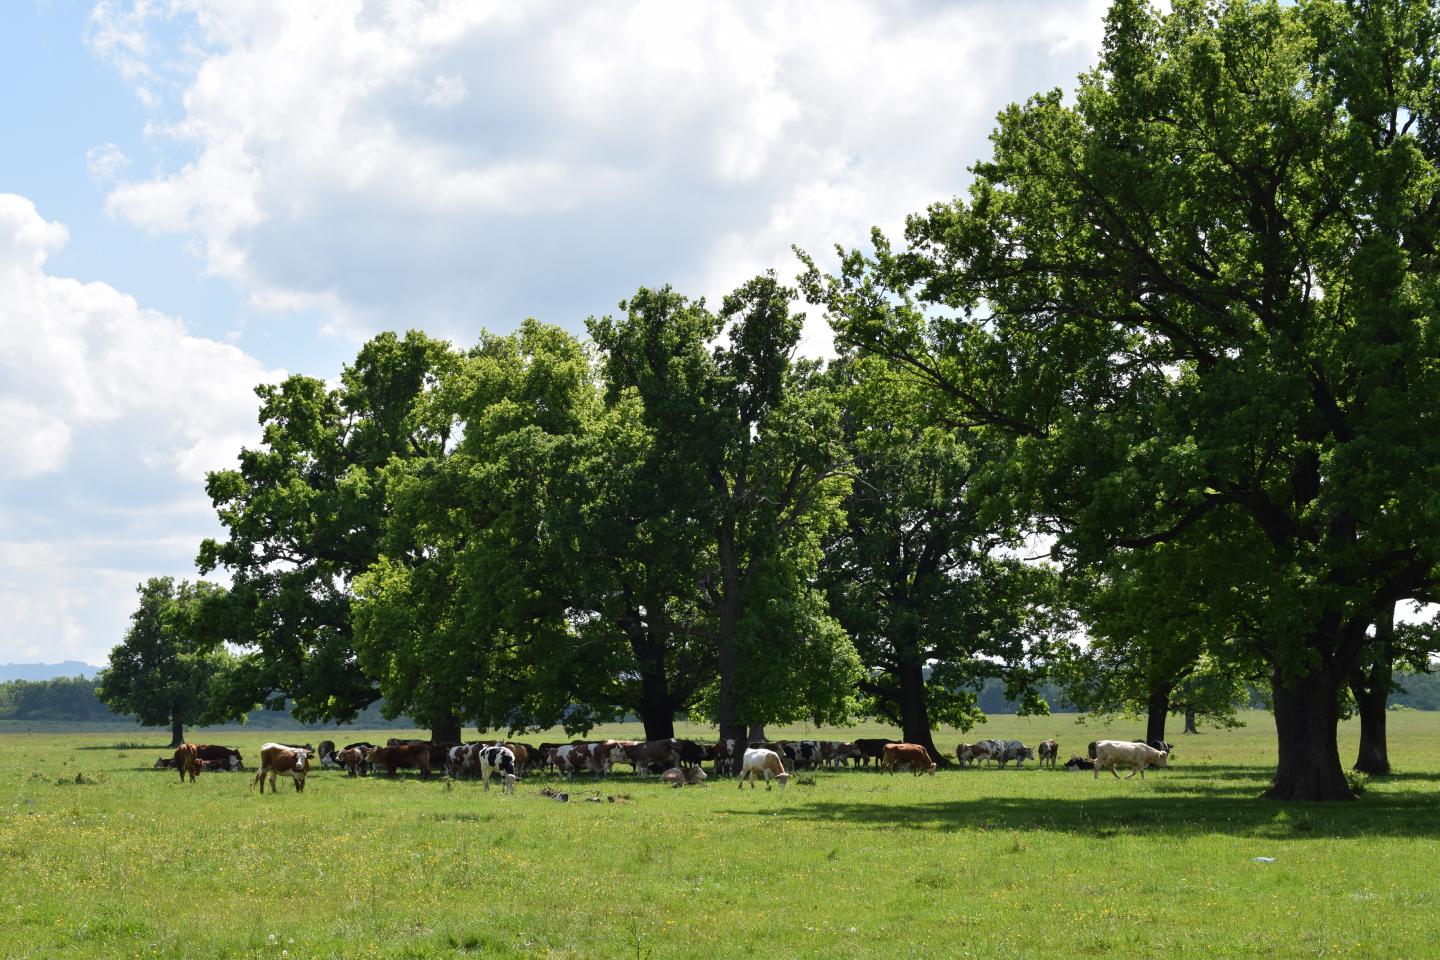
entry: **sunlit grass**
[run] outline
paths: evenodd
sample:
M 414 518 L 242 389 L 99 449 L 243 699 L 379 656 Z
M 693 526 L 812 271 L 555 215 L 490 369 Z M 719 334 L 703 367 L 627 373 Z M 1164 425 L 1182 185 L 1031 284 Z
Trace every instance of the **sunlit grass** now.
M 166 738 L 131 735 L 0 735 L 0 956 L 9 957 L 943 957 L 1414 957 L 1434 955 L 1440 715 L 1403 713 L 1391 715 L 1393 778 L 1373 781 L 1361 802 L 1340 806 L 1275 805 L 1257 800 L 1274 762 L 1273 727 L 1267 715 L 1251 714 L 1246 729 L 1180 738 L 1175 767 L 1129 781 L 1031 769 L 943 771 L 935 777 L 828 771 L 784 791 L 737 790 L 732 780 L 679 791 L 623 775 L 597 783 L 577 776 L 563 805 L 538 795 L 550 778 L 526 778 L 513 798 L 474 785 L 406 777 L 351 780 L 337 772 L 316 773 L 303 796 L 286 787 L 262 799 L 248 788 L 252 774 L 205 774 L 194 786 L 151 767 Z M 936 738 L 943 748 L 980 736 L 1061 739 L 1061 760 L 1106 731 L 1062 718 L 995 717 L 980 732 Z M 194 735 L 239 747 L 252 762 L 262 740 L 291 738 L 266 733 Z M 837 738 L 888 732 L 874 727 L 835 732 Z M 1353 755 L 1354 729 L 1346 727 L 1342 750 Z

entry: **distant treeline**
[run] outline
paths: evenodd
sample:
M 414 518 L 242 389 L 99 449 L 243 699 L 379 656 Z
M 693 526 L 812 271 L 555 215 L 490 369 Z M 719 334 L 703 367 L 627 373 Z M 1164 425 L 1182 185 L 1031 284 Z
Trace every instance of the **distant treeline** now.
M 99 723 L 133 722 L 133 718 L 112 711 L 98 700 L 95 694 L 98 678 L 72 677 L 37 681 L 20 680 L 0 682 L 0 720 Z M 1440 710 L 1440 674 L 1400 674 L 1395 678 L 1403 689 L 1391 695 L 1389 705 L 1421 710 Z M 1005 697 L 1004 684 L 998 679 L 988 679 L 978 696 L 979 707 L 987 714 L 1008 714 L 1016 712 L 1018 703 Z M 291 718 L 289 708 L 277 710 L 258 710 L 249 714 L 247 725 L 256 729 L 292 729 L 316 725 L 301 724 Z M 364 710 L 352 726 L 363 729 L 411 728 L 417 725 L 408 716 L 388 720 L 382 715 L 383 703 L 377 702 Z M 1060 689 L 1050 684 L 1040 687 L 1040 694 L 1054 714 L 1077 712 Z M 1263 705 L 1257 701 L 1252 707 Z

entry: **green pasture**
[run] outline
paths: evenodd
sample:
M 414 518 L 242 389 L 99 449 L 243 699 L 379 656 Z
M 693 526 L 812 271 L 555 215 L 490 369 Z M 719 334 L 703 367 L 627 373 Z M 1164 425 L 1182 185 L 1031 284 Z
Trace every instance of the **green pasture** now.
M 352 780 L 330 770 L 314 773 L 303 796 L 282 781 L 280 794 L 258 797 L 247 774 L 205 774 L 194 786 L 151 767 L 167 739 L 159 734 L 6 733 L 0 737 L 0 951 L 4 958 L 145 957 L 175 958 L 486 957 L 624 958 L 1177 957 L 1435 957 L 1440 885 L 1440 713 L 1401 712 L 1391 715 L 1392 778 L 1371 781 L 1361 801 L 1343 806 L 1281 806 L 1258 800 L 1273 763 L 1273 728 L 1268 714 L 1249 714 L 1244 729 L 1179 738 L 1175 767 L 1129 781 L 1031 769 L 943 771 L 933 778 L 846 771 L 801 777 L 786 790 L 738 789 L 731 780 L 678 791 L 621 775 L 596 783 L 578 776 L 564 804 L 540 796 L 550 777 L 527 777 L 512 798 L 474 783 L 405 777 Z M 1059 738 L 1062 760 L 1099 735 L 1134 735 L 1135 723 L 1106 729 L 1060 717 L 996 717 L 969 737 Z M 228 730 L 191 737 L 239 747 L 251 765 L 264 739 L 319 740 L 319 735 Z M 888 732 L 867 726 L 820 734 L 845 739 Z M 1353 755 L 1356 729 L 1346 726 L 1341 750 Z M 634 728 L 608 727 L 596 734 L 635 736 Z M 948 732 L 937 740 L 948 752 L 961 737 Z M 597 790 L 617 802 L 583 802 Z M 771 735 L 816 734 L 791 727 Z

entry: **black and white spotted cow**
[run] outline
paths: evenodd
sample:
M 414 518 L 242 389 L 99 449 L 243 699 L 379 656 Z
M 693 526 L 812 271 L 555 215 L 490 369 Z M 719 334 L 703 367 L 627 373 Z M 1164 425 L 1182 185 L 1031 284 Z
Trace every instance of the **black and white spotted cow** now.
M 515 755 L 508 747 L 498 746 L 481 747 L 478 752 L 478 764 L 484 790 L 488 791 L 489 778 L 493 772 L 500 776 L 503 793 L 514 793 L 517 778 Z

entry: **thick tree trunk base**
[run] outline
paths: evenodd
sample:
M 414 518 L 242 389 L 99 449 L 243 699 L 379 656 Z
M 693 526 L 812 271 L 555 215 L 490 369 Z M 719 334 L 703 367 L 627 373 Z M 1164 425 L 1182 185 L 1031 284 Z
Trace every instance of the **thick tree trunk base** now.
M 1147 701 L 1147 724 L 1146 741 L 1164 741 L 1168 715 L 1170 707 L 1170 689 L 1152 691 Z
M 1355 800 L 1340 763 L 1336 733 L 1338 720 L 1338 680 L 1322 669 L 1299 677 L 1286 684 L 1277 675 L 1272 681 L 1278 748 L 1278 764 L 1272 787 L 1263 795 L 1265 799 L 1285 801 L 1329 802 Z
M 179 720 L 174 720 L 172 723 L 172 740 L 169 747 L 176 748 L 184 743 L 183 723 Z
M 1388 698 L 1388 691 L 1382 687 L 1378 692 L 1366 691 L 1357 697 L 1361 723 L 1360 744 L 1353 770 L 1376 776 L 1388 775 L 1391 771 L 1388 755 L 1385 702 Z
M 1185 719 L 1184 728 L 1181 734 L 1198 735 L 1198 729 L 1196 725 L 1195 713 L 1193 709 L 1187 708 L 1185 712 Z
M 457 721 L 433 725 L 430 731 L 430 738 L 432 743 L 443 743 L 460 744 L 463 739 L 462 725 Z

